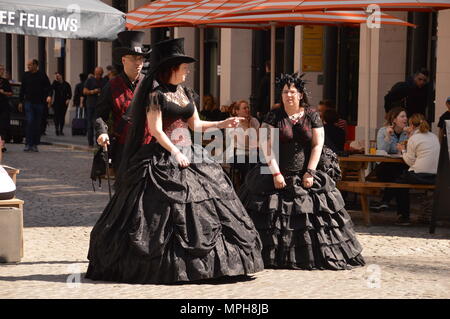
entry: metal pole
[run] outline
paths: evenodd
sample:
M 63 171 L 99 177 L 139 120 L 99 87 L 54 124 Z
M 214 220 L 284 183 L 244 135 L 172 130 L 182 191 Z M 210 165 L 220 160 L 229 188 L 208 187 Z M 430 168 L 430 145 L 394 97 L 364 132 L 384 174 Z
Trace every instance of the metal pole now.
M 200 42 L 199 63 L 199 79 L 200 85 L 199 83 L 200 106 L 197 106 L 201 109 L 203 107 L 204 91 L 204 71 L 205 67 L 204 62 L 205 64 L 204 53 L 205 32 L 205 28 L 202 26 L 200 26 L 199 31 Z
M 366 117 L 365 134 L 365 154 L 369 154 L 370 137 L 370 133 L 369 129 L 370 125 L 371 99 L 371 52 L 372 48 L 371 41 L 371 33 L 372 31 L 370 27 L 367 27 L 367 40 L 368 44 L 366 45 L 367 51 L 367 64 L 368 82 L 367 80 L 368 85 L 367 96 L 368 96 L 367 111 Z
M 275 102 L 275 72 L 276 48 L 275 44 L 276 38 L 276 25 L 272 21 L 271 26 L 271 65 L 270 86 L 270 90 L 271 88 L 270 97 L 270 109 L 272 109 Z

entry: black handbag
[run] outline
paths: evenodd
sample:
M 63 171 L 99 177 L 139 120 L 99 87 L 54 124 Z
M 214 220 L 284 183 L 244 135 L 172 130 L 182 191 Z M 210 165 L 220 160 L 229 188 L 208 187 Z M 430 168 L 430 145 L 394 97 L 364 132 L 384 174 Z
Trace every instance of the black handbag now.
M 99 188 L 101 188 L 101 178 L 106 175 L 108 179 L 109 193 L 111 199 L 111 189 L 109 175 L 110 159 L 110 147 L 106 150 L 100 146 L 95 153 L 93 159 L 91 171 L 91 179 L 94 192 L 95 190 L 94 182 L 98 180 Z

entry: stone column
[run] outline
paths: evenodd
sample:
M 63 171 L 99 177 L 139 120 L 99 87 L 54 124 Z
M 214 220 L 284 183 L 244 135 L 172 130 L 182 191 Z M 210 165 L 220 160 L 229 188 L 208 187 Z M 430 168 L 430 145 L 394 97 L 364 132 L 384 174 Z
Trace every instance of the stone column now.
M 30 60 L 39 58 L 39 52 L 38 37 L 32 36 L 25 36 L 25 64 Z
M 83 48 L 83 40 L 66 40 L 66 50 L 65 79 L 71 86 L 73 95 L 75 87 L 79 82 L 79 74 L 83 72 L 83 54 L 82 56 Z M 74 116 L 75 110 L 72 108 L 73 104 L 72 100 L 70 104 L 67 112 L 65 121 L 67 126 L 71 126 L 71 120 Z
M 220 55 L 221 59 L 220 94 L 220 105 L 228 105 L 232 102 L 242 99 L 249 100 L 251 93 L 251 81 L 252 47 L 252 32 L 249 30 L 235 29 L 221 29 L 221 51 Z
M 438 16 L 438 22 L 437 47 L 436 60 L 437 58 L 436 77 L 436 87 L 435 110 L 435 120 L 432 131 L 437 132 L 437 126 L 439 118 L 447 109 L 445 101 L 450 94 L 449 84 L 450 82 L 450 61 L 449 57 L 450 47 L 450 9 L 439 11 Z
M 174 38 L 184 38 L 184 46 L 185 54 L 192 57 L 195 57 L 196 47 L 197 44 L 195 40 L 195 28 L 181 28 L 176 27 L 178 28 L 174 28 Z M 186 86 L 189 87 L 194 88 L 195 82 L 195 74 L 200 71 L 196 69 L 198 63 L 191 63 L 190 66 L 190 73 L 187 77 L 186 82 Z M 200 92 L 197 93 L 200 94 Z
M 367 112 L 370 112 L 369 135 L 369 140 L 375 140 L 377 129 L 383 125 L 385 112 L 384 107 L 384 97 L 393 85 L 398 82 L 405 80 L 407 37 L 407 27 L 403 26 L 381 25 L 381 28 L 377 28 L 369 29 L 366 24 L 362 24 L 360 31 L 360 49 L 359 72 L 358 115 L 358 122 L 356 132 L 356 139 L 361 140 L 366 139 L 364 135 L 367 118 Z M 407 21 L 407 12 L 389 12 L 387 13 Z M 369 90 L 369 71 L 370 73 L 370 93 Z M 368 61 L 370 55 L 370 65 Z
M 97 65 L 103 67 L 105 73 L 106 75 L 106 66 L 111 65 L 112 65 L 112 42 L 104 42 L 98 41 L 97 44 Z
M 6 34 L 4 33 L 0 33 L 0 64 L 6 66 Z
M 19 77 L 18 62 L 18 35 L 14 34 L 13 34 L 11 38 L 12 40 L 11 49 L 12 47 L 12 59 L 11 76 L 12 80 L 17 81 L 18 81 Z M 20 70 L 20 72 L 23 72 L 23 70 Z
M 46 45 L 47 58 L 46 59 L 46 73 L 50 80 L 51 82 L 54 74 L 57 70 L 57 58 L 55 57 L 54 48 L 55 43 L 54 38 L 47 38 Z

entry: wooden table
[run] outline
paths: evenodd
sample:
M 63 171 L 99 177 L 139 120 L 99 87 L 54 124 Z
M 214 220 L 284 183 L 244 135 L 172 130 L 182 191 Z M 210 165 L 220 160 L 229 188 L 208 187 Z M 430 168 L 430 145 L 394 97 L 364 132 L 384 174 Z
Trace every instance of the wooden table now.
M 348 191 L 360 194 L 361 200 L 361 206 L 364 219 L 366 226 L 370 226 L 370 215 L 367 195 L 379 195 L 381 189 L 387 186 L 382 183 L 374 183 L 368 187 L 364 183 L 364 186 L 361 184 L 366 182 L 366 171 L 369 163 L 378 163 L 382 162 L 395 163 L 405 163 L 401 157 L 381 156 L 365 155 L 361 155 L 351 155 L 347 157 L 339 157 L 339 162 L 342 172 L 342 181 L 338 182 L 338 188 L 343 191 Z

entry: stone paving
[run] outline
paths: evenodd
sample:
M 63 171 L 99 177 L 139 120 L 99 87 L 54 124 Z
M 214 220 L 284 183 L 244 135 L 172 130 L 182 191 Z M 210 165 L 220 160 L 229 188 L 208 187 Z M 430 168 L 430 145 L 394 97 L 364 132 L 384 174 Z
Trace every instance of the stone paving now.
M 409 227 L 392 226 L 393 218 L 384 219 L 374 215 L 373 223 L 378 226 L 363 227 L 360 211 L 352 213 L 359 239 L 364 248 L 363 252 L 368 266 L 348 271 L 265 270 L 254 275 L 251 279 L 219 280 L 202 284 L 164 285 L 135 285 L 89 281 L 83 277 L 87 267 L 87 255 L 90 232 L 108 200 L 107 187 L 93 192 L 89 175 L 93 152 L 41 144 L 39 153 L 23 153 L 23 145 L 9 144 L 2 163 L 21 169 L 17 182 L 17 197 L 24 200 L 24 257 L 19 264 L 0 264 L 0 298 L 174 298 L 178 299 L 191 298 L 335 298 L 450 298 L 450 227 L 438 227 L 435 235 L 430 235 L 426 225 L 416 225 Z

